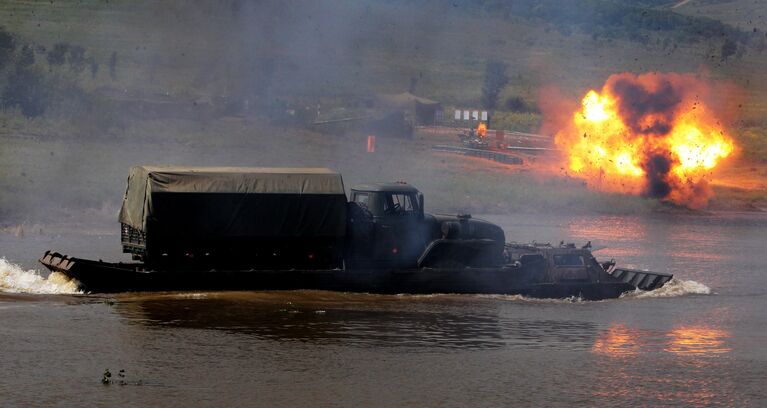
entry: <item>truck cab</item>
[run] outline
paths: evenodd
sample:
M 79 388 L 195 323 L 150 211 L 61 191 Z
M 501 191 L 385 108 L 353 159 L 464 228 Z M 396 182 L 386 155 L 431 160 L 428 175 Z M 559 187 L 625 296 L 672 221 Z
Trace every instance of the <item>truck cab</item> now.
M 399 219 L 402 217 L 417 218 L 423 218 L 424 214 L 423 203 L 423 194 L 414 187 L 404 183 L 377 183 L 373 184 L 366 184 L 355 186 L 351 192 L 351 201 L 367 209 L 373 217 Z
M 347 265 L 356 268 L 420 268 L 424 267 L 456 269 L 467 267 L 487 267 L 501 265 L 503 261 L 504 234 L 500 227 L 482 220 L 472 219 L 470 215 L 432 215 L 424 212 L 424 195 L 411 185 L 399 182 L 356 185 L 351 191 L 348 213 L 347 234 Z
M 433 237 L 433 222 L 424 212 L 424 195 L 414 187 L 404 183 L 372 183 L 355 186 L 351 191 L 349 207 L 350 249 L 349 261 L 357 266 L 365 266 L 369 263 L 381 267 L 415 267 L 419 257 Z

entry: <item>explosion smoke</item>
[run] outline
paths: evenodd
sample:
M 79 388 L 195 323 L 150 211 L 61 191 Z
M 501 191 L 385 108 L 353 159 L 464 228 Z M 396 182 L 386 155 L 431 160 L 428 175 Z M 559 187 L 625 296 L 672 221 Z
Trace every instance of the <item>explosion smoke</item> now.
M 705 207 L 711 195 L 708 180 L 712 169 L 733 151 L 734 144 L 714 112 L 706 102 L 712 96 L 711 87 L 693 74 L 657 73 L 639 75 L 625 73 L 610 76 L 599 93 L 593 89 L 586 94 L 576 112 L 572 113 L 567 123 L 559 127 L 555 140 L 566 155 L 568 173 L 586 180 L 591 188 L 641 195 L 694 208 Z

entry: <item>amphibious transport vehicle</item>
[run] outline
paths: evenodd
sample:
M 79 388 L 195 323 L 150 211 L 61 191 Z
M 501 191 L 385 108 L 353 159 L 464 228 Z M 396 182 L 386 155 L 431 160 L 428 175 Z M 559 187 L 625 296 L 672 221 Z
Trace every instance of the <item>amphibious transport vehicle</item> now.
M 466 293 L 519 294 L 537 297 L 605 299 L 638 289 L 649 290 L 661 287 L 673 277 L 669 274 L 618 268 L 614 262 L 599 263 L 588 246 L 578 247 L 572 244 L 550 245 L 506 243 L 502 228 L 469 215 L 426 214 L 424 197 L 415 187 L 402 183 L 372 183 L 352 187 L 348 200 L 341 175 L 325 168 L 228 168 L 133 166 L 119 217 L 123 252 L 131 254 L 134 262 L 107 262 L 82 259 L 47 251 L 39 261 L 51 271 L 60 272 L 76 280 L 83 290 L 93 292 L 172 290 L 245 290 L 313 289 L 384 293 Z

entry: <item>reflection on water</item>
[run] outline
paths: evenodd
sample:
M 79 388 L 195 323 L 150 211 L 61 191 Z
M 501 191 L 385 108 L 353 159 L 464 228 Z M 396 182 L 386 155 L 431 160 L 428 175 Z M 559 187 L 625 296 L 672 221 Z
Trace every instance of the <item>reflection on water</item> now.
M 714 355 L 728 352 L 732 349 L 726 345 L 726 341 L 730 333 L 724 330 L 698 326 L 677 327 L 668 334 L 669 339 L 668 344 L 665 350 L 669 352 L 681 355 Z
M 485 349 L 505 347 L 588 350 L 594 342 L 597 326 L 592 322 L 547 319 L 538 319 L 502 315 L 496 302 L 486 301 L 488 307 L 478 307 L 475 303 L 466 308 L 468 299 L 459 297 L 429 298 L 339 294 L 307 291 L 278 293 L 251 292 L 198 294 L 175 297 L 151 295 L 119 300 L 114 308 L 131 323 L 159 327 L 175 327 L 225 331 L 235 336 L 247 336 L 262 340 L 295 341 L 365 347 L 404 347 L 421 348 L 425 351 L 436 349 Z
M 704 405 L 717 404 L 730 405 L 734 403 L 737 385 L 728 379 L 732 377 L 730 361 L 707 358 L 729 352 L 730 348 L 726 344 L 729 334 L 726 330 L 716 329 L 706 326 L 680 326 L 667 331 L 645 330 L 632 329 L 622 324 L 614 324 L 598 336 L 592 349 L 595 354 L 610 357 L 606 359 L 597 359 L 596 371 L 597 381 L 593 393 L 594 403 L 602 401 L 611 405 L 635 406 L 640 405 Z M 644 366 L 649 361 L 654 361 L 655 369 L 650 371 Z
M 631 245 L 632 241 L 644 241 L 648 232 L 646 223 L 638 217 L 605 217 L 597 219 L 593 217 L 576 217 L 568 224 L 567 233 L 576 241 L 609 242 L 618 243 L 618 245 L 612 245 L 609 249 L 609 256 L 621 259 L 626 259 L 630 257 L 635 257 L 641 254 L 642 249 L 636 246 Z
M 611 356 L 628 356 L 637 354 L 640 350 L 641 333 L 637 330 L 630 329 L 621 323 L 610 327 L 607 331 L 602 333 L 595 341 L 591 351 L 599 354 L 603 354 Z
M 615 357 L 633 356 L 639 353 L 662 351 L 680 355 L 712 356 L 732 351 L 726 343 L 730 335 L 729 331 L 703 326 L 678 326 L 666 332 L 636 329 L 627 327 L 623 324 L 613 324 L 606 330 L 600 333 L 596 339 L 592 348 L 593 353 Z
M 699 225 L 684 224 L 671 226 L 667 229 L 668 233 L 667 241 L 669 245 L 669 250 L 676 258 L 680 258 L 684 262 L 723 262 L 731 258 L 732 254 L 728 251 L 722 251 L 720 247 L 725 238 L 722 234 Z
M 567 227 L 568 233 L 576 239 L 589 240 L 614 241 L 617 239 L 618 241 L 645 240 L 648 232 L 647 227 L 647 222 L 639 217 L 625 216 L 627 217 L 579 217 L 573 218 Z
M 630 262 L 637 258 L 647 257 L 649 253 L 668 254 L 674 261 L 684 265 L 695 265 L 700 262 L 722 262 L 728 259 L 728 254 L 716 248 L 726 238 L 717 233 L 713 233 L 710 227 L 693 223 L 682 223 L 662 218 L 650 219 L 639 217 L 576 217 L 567 226 L 567 235 L 578 241 L 592 241 L 598 243 L 611 242 L 605 254 L 615 258 L 622 263 Z M 655 249 L 655 243 L 663 244 Z M 648 265 L 632 265 L 646 268 Z
M 691 366 L 678 364 L 671 359 L 655 362 L 653 371 L 645 368 L 646 363 L 641 357 L 622 360 L 620 365 L 604 361 L 597 362 L 595 369 L 597 376 L 590 400 L 592 406 L 745 406 L 743 395 L 738 395 L 737 385 L 731 381 L 735 374 L 730 364 L 717 364 L 708 359 Z

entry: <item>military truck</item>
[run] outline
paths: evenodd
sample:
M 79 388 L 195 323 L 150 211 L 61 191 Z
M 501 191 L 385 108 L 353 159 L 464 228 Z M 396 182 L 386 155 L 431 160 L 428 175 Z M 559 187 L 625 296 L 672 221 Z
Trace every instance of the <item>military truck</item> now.
M 148 266 L 179 269 L 220 267 L 266 269 L 289 269 L 304 268 L 329 269 L 350 267 L 408 267 L 442 265 L 500 265 L 504 241 L 503 230 L 484 221 L 472 220 L 470 216 L 436 216 L 424 213 L 424 197 L 415 187 L 402 183 L 379 183 L 356 186 L 351 191 L 351 201 L 347 202 L 341 175 L 324 168 L 192 168 L 138 166 L 131 169 L 126 193 L 119 216 L 123 250 Z
M 232 168 L 135 166 L 130 170 L 127 188 L 119 215 L 123 251 L 152 268 L 174 269 L 241 268 L 272 269 L 313 268 L 327 269 L 342 266 L 346 233 L 347 200 L 341 175 L 323 168 Z
M 233 289 L 319 289 L 391 293 L 517 293 L 545 297 L 580 296 L 597 299 L 617 296 L 628 290 L 658 288 L 672 278 L 668 274 L 628 270 L 598 263 L 587 248 L 506 244 L 504 231 L 494 224 L 465 215 L 426 214 L 424 195 L 413 186 L 401 182 L 361 184 L 352 188 L 348 202 L 341 174 L 325 168 L 230 168 L 133 166 L 119 216 L 123 251 L 132 255 L 134 263 L 113 263 L 75 258 L 48 251 L 41 259 L 43 266 L 76 279 L 85 290 L 100 292 L 138 290 Z

